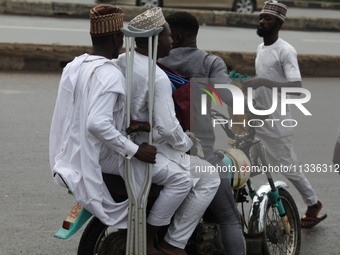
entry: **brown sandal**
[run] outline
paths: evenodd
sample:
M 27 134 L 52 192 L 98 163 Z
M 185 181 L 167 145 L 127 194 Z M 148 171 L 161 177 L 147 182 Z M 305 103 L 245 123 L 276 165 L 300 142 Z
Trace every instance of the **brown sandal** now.
M 325 219 L 327 218 L 327 214 L 326 214 L 319 218 L 317 217 L 307 217 L 305 214 L 301 220 L 301 228 L 305 228 L 307 229 L 311 228 L 315 226 Z
M 325 219 L 327 218 L 327 214 L 323 215 L 322 217 L 318 217 L 318 215 L 323 207 L 321 202 L 319 200 L 316 205 L 310 206 L 309 206 L 305 214 L 301 219 L 301 224 L 300 222 L 301 228 L 307 228 L 307 229 L 311 228 L 315 226 Z

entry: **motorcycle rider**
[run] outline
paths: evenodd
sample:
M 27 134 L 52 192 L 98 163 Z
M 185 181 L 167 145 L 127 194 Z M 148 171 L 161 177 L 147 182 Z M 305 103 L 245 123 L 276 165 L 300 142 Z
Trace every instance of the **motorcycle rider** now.
M 171 69 L 177 73 L 188 77 L 197 78 L 209 78 L 209 83 L 212 87 L 215 84 L 228 84 L 231 82 L 229 77 L 227 68 L 223 60 L 219 57 L 201 50 L 197 48 L 196 40 L 199 29 L 199 24 L 195 16 L 187 12 L 180 11 L 169 15 L 166 19 L 170 26 L 173 40 L 173 46 L 169 56 L 160 59 L 159 63 Z M 242 229 L 239 212 L 236 207 L 229 179 L 222 177 L 220 186 L 208 209 L 208 211 L 220 225 L 222 241 L 226 254 L 245 254 L 245 241 Z M 200 139 L 203 149 L 205 158 L 211 159 L 211 163 L 223 164 L 219 158 L 218 152 L 214 150 L 215 137 L 214 133 L 214 129 L 211 123 L 211 115 L 209 110 L 203 117 L 196 109 L 200 112 L 200 107 L 192 107 L 191 118 L 191 122 L 195 121 L 195 125 L 191 125 L 193 133 Z M 221 97 L 223 102 L 230 105 L 232 102 L 232 96 L 224 91 L 225 90 L 217 90 Z M 196 100 L 191 100 L 191 104 L 197 103 Z M 192 81 L 191 86 L 197 85 Z

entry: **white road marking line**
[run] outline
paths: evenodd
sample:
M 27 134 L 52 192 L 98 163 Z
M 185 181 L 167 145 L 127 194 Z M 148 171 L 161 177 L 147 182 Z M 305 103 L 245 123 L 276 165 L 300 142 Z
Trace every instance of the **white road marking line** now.
M 28 93 L 25 91 L 21 91 L 7 90 L 0 90 L 0 95 L 3 94 L 1 95 L 6 95 L 15 94 Z
M 66 28 L 62 28 L 44 27 L 40 27 L 22 26 L 8 26 L 0 25 L 0 28 L 9 29 L 16 29 L 33 30 L 40 30 L 57 31 L 63 31 L 80 32 L 88 32 L 88 29 L 78 29 Z
M 340 43 L 340 40 L 335 40 L 319 39 L 304 39 L 301 41 L 316 43 L 336 43 L 336 44 Z

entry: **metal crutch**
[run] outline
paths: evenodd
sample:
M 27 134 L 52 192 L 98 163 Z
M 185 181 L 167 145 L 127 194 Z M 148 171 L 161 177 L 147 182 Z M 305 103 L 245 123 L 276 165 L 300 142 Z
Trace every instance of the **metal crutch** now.
M 125 167 L 125 182 L 128 194 L 129 200 L 128 228 L 127 235 L 126 255 L 142 255 L 146 254 L 146 211 L 147 201 L 152 181 L 152 165 L 148 164 L 146 175 L 140 194 L 136 194 L 133 183 L 130 160 L 126 160 Z M 153 113 L 154 97 L 155 75 L 157 56 L 157 51 L 158 35 L 164 28 L 158 28 L 150 30 L 140 30 L 128 25 L 128 29 L 121 29 L 125 36 L 126 60 L 127 105 L 127 127 L 129 127 L 131 119 L 131 86 L 133 79 L 133 69 L 135 41 L 135 37 L 148 37 L 148 90 L 149 94 L 148 97 L 149 121 L 151 128 L 149 135 L 149 144 L 152 144 L 152 127 Z M 154 40 L 152 45 L 152 39 Z

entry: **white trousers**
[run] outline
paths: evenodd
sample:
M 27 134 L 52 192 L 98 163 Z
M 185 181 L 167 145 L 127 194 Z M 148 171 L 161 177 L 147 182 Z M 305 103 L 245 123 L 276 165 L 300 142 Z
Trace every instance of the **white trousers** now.
M 195 170 L 200 169 L 211 169 L 212 165 L 206 161 L 194 156 L 190 156 L 190 169 L 194 183 L 194 185 L 190 192 L 176 212 L 173 220 L 165 236 L 165 241 L 174 246 L 184 249 L 188 241 L 195 229 L 204 213 L 214 197 L 218 189 L 220 182 L 219 174 L 213 171 L 208 173 L 206 171 L 199 173 Z
M 193 185 L 193 181 L 190 177 L 190 172 L 183 168 L 177 164 L 171 161 L 167 161 L 167 164 L 153 176 L 152 181 L 153 183 L 164 186 L 160 193 L 158 197 L 150 211 L 147 219 L 148 223 L 154 226 L 164 226 L 170 224 L 171 219 L 175 212 L 182 203 L 187 196 L 191 189 Z
M 189 193 L 193 185 L 193 181 L 189 172 L 188 169 L 182 167 L 174 162 L 170 161 L 160 154 L 156 154 L 156 164 L 153 165 L 153 171 L 152 182 L 163 186 L 159 196 L 152 207 L 147 220 L 150 225 L 157 226 L 164 226 L 170 224 L 171 219 L 175 212 Z M 115 153 L 111 153 L 110 155 L 106 155 L 100 162 L 103 172 L 122 176 L 124 179 L 124 158 L 122 162 L 121 159 L 123 158 Z M 131 162 L 132 172 L 135 190 L 138 195 L 144 181 L 147 164 L 132 157 Z M 120 160 L 121 164 L 116 163 Z
M 305 177 L 304 173 L 299 171 L 297 158 L 292 142 L 292 136 L 281 138 L 274 138 L 265 136 L 261 134 L 255 135 L 259 138 L 266 149 L 268 163 L 274 166 L 287 166 L 287 168 L 292 170 L 289 172 L 281 172 L 295 187 L 298 190 L 307 206 L 311 206 L 316 204 L 318 200 L 316 194 L 307 178 Z M 295 164 L 296 168 L 293 168 Z M 296 169 L 296 171 L 293 170 Z

